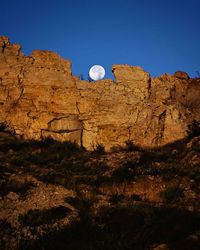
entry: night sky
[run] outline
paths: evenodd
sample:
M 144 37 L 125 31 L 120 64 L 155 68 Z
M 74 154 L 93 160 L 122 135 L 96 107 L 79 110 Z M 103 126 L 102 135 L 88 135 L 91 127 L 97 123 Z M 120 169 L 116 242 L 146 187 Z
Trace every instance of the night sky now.
M 0 6 L 0 35 L 5 35 L 9 37 L 12 43 L 20 43 L 23 47 L 23 51 L 26 55 L 30 55 L 33 50 L 38 49 L 55 51 L 64 58 L 69 58 L 72 62 L 73 75 L 82 75 L 87 79 L 88 71 L 93 64 L 99 64 L 105 67 L 106 71 L 106 78 L 112 77 L 111 68 L 113 64 L 126 64 L 143 67 L 147 71 L 153 76 L 157 76 L 164 73 L 168 73 L 173 74 L 175 71 L 180 70 L 188 72 L 191 77 L 195 77 L 200 71 L 200 0 L 103 0 L 99 1 L 79 0 L 58 0 L 54 1 L 48 0 L 21 1 L 13 0 L 3 0 Z

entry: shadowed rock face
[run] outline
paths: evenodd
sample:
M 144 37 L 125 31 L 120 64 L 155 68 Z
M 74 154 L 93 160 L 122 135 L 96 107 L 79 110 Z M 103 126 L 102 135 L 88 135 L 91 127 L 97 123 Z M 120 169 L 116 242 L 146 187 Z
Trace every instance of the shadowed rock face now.
M 184 138 L 187 134 L 188 125 L 195 120 L 200 122 L 200 79 L 190 79 L 186 73 L 178 71 L 173 76 L 166 74 L 157 78 L 153 78 L 140 67 L 135 67 L 127 65 L 114 65 L 112 71 L 116 79 L 115 83 L 110 79 L 103 80 L 92 83 L 78 79 L 72 75 L 70 61 L 63 59 L 54 52 L 46 51 L 33 51 L 29 57 L 20 52 L 22 46 L 10 43 L 8 38 L 0 36 L 0 123 L 4 122 L 19 135 L 25 138 L 41 139 L 45 137 L 52 137 L 61 141 L 66 140 L 74 141 L 90 149 L 101 143 L 105 145 L 106 149 L 116 145 L 121 145 L 127 140 L 132 140 L 138 145 L 151 147 L 166 144 Z

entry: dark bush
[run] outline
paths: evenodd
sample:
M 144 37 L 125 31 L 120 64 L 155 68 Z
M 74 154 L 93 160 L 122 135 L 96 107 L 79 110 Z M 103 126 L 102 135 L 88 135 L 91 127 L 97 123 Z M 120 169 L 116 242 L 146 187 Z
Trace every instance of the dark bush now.
M 41 144 L 39 145 L 45 147 L 50 145 L 56 142 L 57 141 L 50 137 L 46 137 L 48 138 L 43 138 L 40 142 L 39 144 Z
M 188 126 L 188 138 L 190 139 L 196 136 L 200 136 L 200 122 L 199 122 L 195 120 Z
M 109 202 L 116 204 L 120 202 L 124 199 L 124 195 L 116 193 L 117 194 L 114 194 L 109 198 Z
M 69 208 L 62 206 L 58 206 L 60 207 L 53 207 L 55 208 L 41 210 L 37 209 L 33 209 L 28 211 L 27 214 L 19 216 L 19 221 L 21 221 L 23 225 L 30 226 L 38 226 L 44 224 L 48 224 L 52 223 L 52 222 L 63 218 L 66 217 L 71 210 Z
M 7 125 L 5 122 L 0 122 L 0 132 L 4 132 L 8 126 Z
M 174 201 L 181 197 L 183 193 L 183 189 L 177 186 L 173 187 L 170 187 L 168 188 L 164 191 L 160 193 L 161 196 L 165 201 L 170 202 Z
M 128 181 L 128 182 L 133 180 L 135 176 L 135 172 L 132 167 L 129 167 L 125 164 L 124 164 L 120 166 L 115 170 L 113 172 L 113 176 L 116 180 L 120 182 L 127 181 Z
M 126 141 L 125 142 L 125 150 L 128 151 L 139 151 L 140 149 L 141 148 L 132 142 L 134 141 L 128 140 Z
M 100 143 L 95 146 L 97 147 L 95 147 L 93 152 L 99 154 L 104 154 L 105 152 L 105 146 L 102 144 Z
M 139 196 L 141 195 L 136 194 L 132 194 L 131 197 L 132 200 L 137 201 L 141 201 L 143 199 Z

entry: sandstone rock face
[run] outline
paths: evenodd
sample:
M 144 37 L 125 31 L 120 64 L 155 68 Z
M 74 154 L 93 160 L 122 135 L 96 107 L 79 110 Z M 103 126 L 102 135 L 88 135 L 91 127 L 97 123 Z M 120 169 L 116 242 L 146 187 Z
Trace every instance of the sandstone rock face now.
M 108 149 L 117 145 L 123 145 L 125 141 L 131 140 L 138 145 L 152 147 L 166 144 L 184 138 L 187 134 L 188 126 L 193 120 L 200 121 L 200 79 L 190 79 L 186 73 L 178 71 L 172 76 L 167 74 L 154 79 L 140 67 L 135 67 L 127 65 L 114 65 L 112 70 L 117 81 L 109 79 L 98 81 L 94 83 L 83 81 L 71 75 L 71 62 L 60 57 L 56 53 L 47 51 L 33 51 L 32 56 L 25 56 L 21 51 L 21 45 L 10 44 L 8 37 L 0 37 L 0 123 L 5 123 L 20 136 L 31 139 L 42 139 L 46 137 L 51 137 L 60 140 L 70 140 L 90 149 L 101 143 Z

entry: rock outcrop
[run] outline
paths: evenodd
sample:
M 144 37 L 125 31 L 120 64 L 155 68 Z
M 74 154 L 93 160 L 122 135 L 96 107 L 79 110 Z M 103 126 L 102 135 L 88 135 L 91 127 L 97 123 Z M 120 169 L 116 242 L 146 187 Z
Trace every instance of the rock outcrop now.
M 173 76 L 166 74 L 154 79 L 141 68 L 125 65 L 114 65 L 112 70 L 117 81 L 109 79 L 99 81 L 93 83 L 82 80 L 72 75 L 70 61 L 63 59 L 54 52 L 46 51 L 33 51 L 30 56 L 25 56 L 21 51 L 21 45 L 10 44 L 8 37 L 0 36 L 0 123 L 6 123 L 17 135 L 31 139 L 41 139 L 47 137 L 52 137 L 59 140 L 67 140 L 74 141 L 83 146 L 90 149 L 101 143 L 108 149 L 114 146 L 124 144 L 126 140 L 131 140 L 138 145 L 152 147 L 166 144 L 183 138 L 187 135 L 188 127 L 194 120 L 200 121 L 200 79 L 191 79 L 186 73 L 178 71 Z

